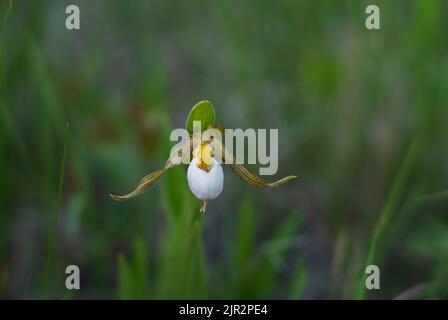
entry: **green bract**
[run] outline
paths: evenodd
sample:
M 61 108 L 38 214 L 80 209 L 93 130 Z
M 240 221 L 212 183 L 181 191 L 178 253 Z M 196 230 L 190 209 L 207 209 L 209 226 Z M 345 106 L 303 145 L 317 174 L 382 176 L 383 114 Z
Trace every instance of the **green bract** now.
M 199 102 L 192 108 L 186 121 L 186 130 L 191 134 L 193 134 L 193 121 L 201 121 L 201 130 L 202 132 L 209 128 L 213 126 L 215 121 L 215 111 L 213 106 L 208 100 L 204 100 Z

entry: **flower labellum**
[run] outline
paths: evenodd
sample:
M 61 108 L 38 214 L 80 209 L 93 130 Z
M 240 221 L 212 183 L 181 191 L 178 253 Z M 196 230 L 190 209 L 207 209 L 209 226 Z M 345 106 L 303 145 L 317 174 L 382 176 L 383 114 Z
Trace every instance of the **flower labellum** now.
M 198 199 L 202 200 L 200 212 L 205 212 L 207 200 L 211 200 L 214 199 L 220 195 L 223 189 L 224 174 L 221 165 L 212 157 L 212 149 L 208 144 L 204 144 L 197 147 L 193 152 L 194 157 L 188 168 L 187 175 L 188 184 L 192 192 Z

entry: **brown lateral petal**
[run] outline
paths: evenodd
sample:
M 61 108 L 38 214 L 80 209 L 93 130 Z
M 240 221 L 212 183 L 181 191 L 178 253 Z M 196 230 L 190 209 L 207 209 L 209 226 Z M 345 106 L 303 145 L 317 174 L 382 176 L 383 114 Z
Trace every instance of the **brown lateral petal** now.
M 295 175 L 287 176 L 274 182 L 269 183 L 265 181 L 259 176 L 254 174 L 241 164 L 237 164 L 232 154 L 225 147 L 219 140 L 214 140 L 212 143 L 214 147 L 219 148 L 221 153 L 222 160 L 224 164 L 228 163 L 235 174 L 242 180 L 249 185 L 257 188 L 276 187 L 286 183 L 293 179 L 298 178 Z
M 232 171 L 237 175 L 247 184 L 253 187 L 260 188 L 272 187 L 276 187 L 286 183 L 291 180 L 297 178 L 297 176 L 287 176 L 274 182 L 269 183 L 265 181 L 256 175 L 251 172 L 241 164 L 230 164 Z
M 114 200 L 119 201 L 124 201 L 137 196 L 147 191 L 157 183 L 160 178 L 168 169 L 164 168 L 161 169 L 150 174 L 141 179 L 137 186 L 131 193 L 121 196 L 114 195 L 110 194 L 111 198 Z
M 191 151 L 191 142 L 190 145 L 185 144 L 178 147 L 172 152 L 170 157 L 165 164 L 164 168 L 163 168 L 148 175 L 141 179 L 136 188 L 131 192 L 125 195 L 120 196 L 109 194 L 112 199 L 118 201 L 124 201 L 130 199 L 139 195 L 147 191 L 153 187 L 159 180 L 162 175 L 171 168 L 182 163 L 173 163 L 172 158 L 182 150 L 183 154 L 182 160 L 189 156 Z

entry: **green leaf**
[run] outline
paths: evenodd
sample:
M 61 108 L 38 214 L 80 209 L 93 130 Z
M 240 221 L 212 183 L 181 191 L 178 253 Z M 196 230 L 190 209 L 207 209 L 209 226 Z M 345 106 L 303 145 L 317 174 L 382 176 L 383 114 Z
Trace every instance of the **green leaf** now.
M 304 290 L 307 284 L 309 275 L 308 270 L 302 258 L 300 258 L 297 264 L 296 269 L 293 274 L 292 279 L 290 283 L 289 294 L 289 299 L 299 299 L 304 296 L 303 295 Z
M 208 100 L 204 100 L 197 103 L 191 110 L 186 122 L 186 130 L 191 134 L 193 134 L 193 121 L 201 121 L 201 131 L 204 131 L 210 127 L 214 125 L 215 117 L 215 111 L 212 104 Z
M 130 264 L 122 254 L 118 254 L 118 297 L 121 299 L 148 299 L 150 290 L 149 287 L 148 271 L 149 265 L 149 260 L 144 238 L 139 236 L 134 240 L 133 247 L 133 256 Z
M 118 294 L 120 299 L 133 299 L 134 287 L 133 278 L 131 269 L 129 265 L 122 254 L 118 254 Z
M 207 299 L 208 296 L 207 269 L 205 258 L 205 252 L 203 234 L 202 226 L 200 221 L 196 220 L 191 227 L 190 232 L 190 237 L 188 240 L 188 245 L 184 263 L 182 265 L 185 269 L 185 299 Z
M 243 268 L 249 263 L 254 251 L 255 241 L 255 223 L 254 225 L 255 217 L 255 210 L 253 200 L 250 198 L 245 198 L 241 207 L 239 217 L 239 221 L 237 230 L 236 234 L 235 253 L 235 257 L 236 267 L 239 269 Z

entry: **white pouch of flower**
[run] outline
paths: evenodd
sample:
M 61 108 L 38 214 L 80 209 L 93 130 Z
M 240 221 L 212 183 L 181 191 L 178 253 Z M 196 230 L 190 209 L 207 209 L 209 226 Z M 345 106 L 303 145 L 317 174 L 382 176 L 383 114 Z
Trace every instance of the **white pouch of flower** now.
M 203 144 L 203 145 L 196 147 L 193 153 L 193 159 L 188 167 L 187 176 L 188 184 L 192 192 L 198 199 L 202 200 L 201 212 L 205 212 L 206 205 L 206 201 L 214 199 L 220 195 L 223 189 L 224 175 L 221 165 L 213 158 L 213 149 L 207 144 Z

